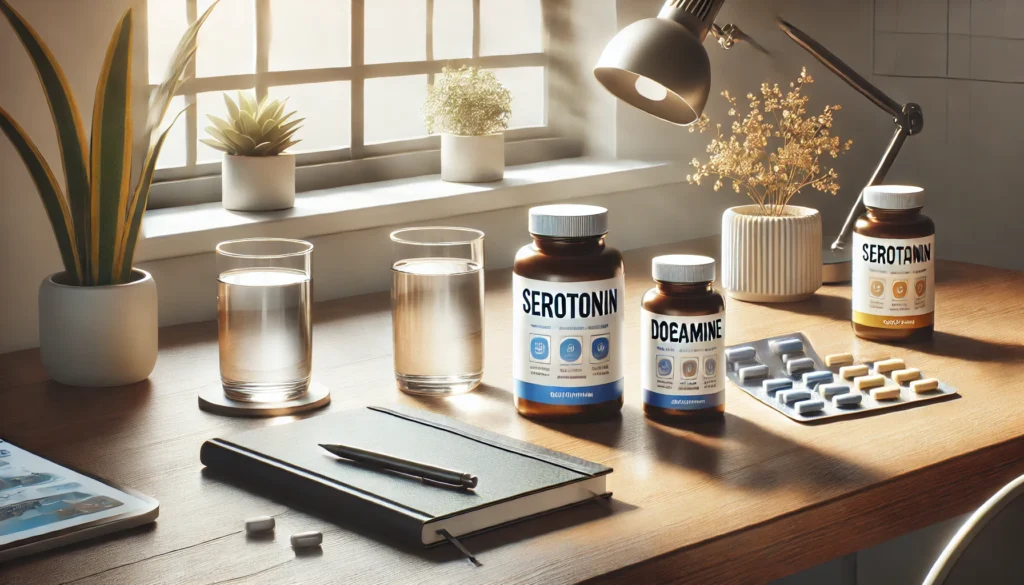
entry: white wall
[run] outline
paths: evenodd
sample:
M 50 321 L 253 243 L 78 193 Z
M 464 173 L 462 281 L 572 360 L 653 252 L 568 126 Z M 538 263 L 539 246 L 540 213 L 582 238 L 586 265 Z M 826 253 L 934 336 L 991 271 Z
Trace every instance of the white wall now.
M 1024 269 L 1024 258 L 1014 252 L 1024 244 L 1024 233 L 1013 228 L 1024 207 L 1024 199 L 1015 196 L 1012 169 L 1024 135 L 1024 112 L 1008 106 L 1024 87 L 1008 84 L 868 76 L 898 101 L 917 101 L 925 108 L 926 132 L 909 140 L 890 178 L 925 185 L 929 195 L 928 213 L 937 221 L 940 257 Z M 720 120 L 725 113 L 719 93 L 725 87 L 738 94 L 755 89 L 764 80 L 789 81 L 805 63 L 818 80 L 811 92 L 813 104 L 842 103 L 836 129 L 841 135 L 855 139 L 854 151 L 837 165 L 844 189 L 834 197 L 815 192 L 799 196 L 794 202 L 822 209 L 828 235 L 840 225 L 855 194 L 870 173 L 892 133 L 892 122 L 880 111 L 832 76 L 773 26 L 774 14 L 783 14 L 865 74 L 872 72 L 872 0 L 729 0 L 719 20 L 736 22 L 774 53 L 768 58 L 741 44 L 728 52 L 707 41 L 715 75 L 708 114 Z M 583 129 L 594 152 L 629 157 L 676 158 L 683 161 L 702 154 L 708 138 L 662 123 L 613 100 L 599 90 L 587 70 L 613 29 L 656 13 L 662 0 L 573 0 L 576 50 L 581 57 L 576 74 L 589 90 L 580 94 L 576 125 Z M 35 189 L 10 143 L 0 139 L 0 242 L 0 352 L 36 345 L 36 290 L 41 279 L 60 268 L 59 257 Z M 720 211 L 745 201 L 738 195 L 682 184 L 599 198 L 613 213 L 611 242 L 625 249 L 718 233 Z M 66 71 L 83 111 L 91 111 L 94 86 L 107 38 L 122 10 L 136 0 L 11 0 L 47 40 Z M 387 289 L 387 259 L 381 253 L 388 228 L 317 238 L 317 293 L 322 299 Z M 6 23 L 0 23 L 0 102 L 26 127 L 45 155 L 59 167 L 59 157 L 47 107 L 28 58 Z M 201 255 L 144 264 L 160 283 L 162 324 L 213 318 L 212 255 Z M 509 266 L 514 249 L 526 240 L 525 209 L 513 209 L 452 219 L 452 223 L 479 227 L 488 233 L 488 260 L 491 267 Z
M 925 108 L 926 126 L 924 134 L 910 139 L 890 178 L 924 185 L 929 195 L 927 211 L 937 222 L 940 257 L 1024 269 L 1024 231 L 1015 228 L 1024 209 L 1024 199 L 1016 196 L 1015 171 L 1024 138 L 1024 111 L 1013 106 L 1024 98 L 1023 85 L 922 79 L 867 76 L 899 101 L 917 101 Z M 805 63 L 819 81 L 811 92 L 815 104 L 840 103 L 845 107 L 837 119 L 837 131 L 855 140 L 854 152 L 838 164 L 844 189 L 835 197 L 810 192 L 795 202 L 822 209 L 829 234 L 840 225 L 854 196 L 876 163 L 892 131 L 891 120 L 827 72 L 773 27 L 774 14 L 784 15 L 865 74 L 871 73 L 872 0 L 730 0 L 719 20 L 736 22 L 773 52 L 771 59 L 741 45 L 727 52 L 707 41 L 715 76 L 708 115 L 721 119 L 724 112 L 718 93 L 725 87 L 736 93 L 752 90 L 763 80 L 789 81 Z M 599 92 L 586 70 L 616 27 L 655 14 L 662 0 L 618 0 L 601 0 L 572 0 L 580 29 L 574 32 L 583 61 L 577 73 L 592 93 L 580 94 L 582 118 L 576 121 L 596 153 L 685 160 L 701 155 L 707 138 L 664 124 L 618 103 Z M 15 151 L 4 138 L 0 143 L 0 353 L 36 345 L 36 289 L 41 279 L 60 268 L 60 259 L 38 196 Z M 685 184 L 593 198 L 612 211 L 612 244 L 627 249 L 718 233 L 721 210 L 744 201 L 737 196 Z M 123 9 L 135 0 L 11 0 L 47 40 L 68 75 L 83 112 L 91 111 L 94 87 L 108 36 Z M 317 291 L 320 300 L 388 288 L 388 227 L 315 238 Z M 0 23 L 0 103 L 22 123 L 59 174 L 59 153 L 45 101 L 27 56 L 6 23 Z M 144 264 L 160 285 L 161 322 L 165 324 L 212 318 L 215 304 L 213 256 L 206 254 Z M 919 577 L 956 520 L 926 531 L 861 553 L 863 582 L 911 582 Z M 527 240 L 525 208 L 451 218 L 451 224 L 481 228 L 488 234 L 487 257 L 489 267 L 508 267 L 515 249 Z M 839 583 L 835 562 L 794 578 L 793 582 Z

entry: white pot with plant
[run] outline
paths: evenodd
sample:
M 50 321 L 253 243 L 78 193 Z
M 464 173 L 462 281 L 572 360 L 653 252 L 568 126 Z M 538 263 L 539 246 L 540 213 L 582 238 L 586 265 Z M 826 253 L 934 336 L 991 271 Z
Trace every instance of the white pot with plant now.
M 169 128 L 157 131 L 194 55 L 197 33 L 217 2 L 188 28 L 173 55 L 166 79 L 154 90 L 145 131 L 149 144 L 136 184 L 131 188 L 133 130 L 132 125 L 132 9 L 126 11 L 113 32 L 97 86 L 90 141 L 64 73 L 39 35 L 5 0 L 0 0 L 0 9 L 29 53 L 54 119 L 66 185 L 66 194 L 42 155 L 21 126 L 0 106 L 0 126 L 25 164 L 42 201 L 56 239 L 64 269 L 44 279 L 39 288 L 39 331 L 41 360 L 48 374 L 58 382 L 79 386 L 109 386 L 133 383 L 146 379 L 155 367 L 158 347 L 157 289 L 152 277 L 132 264 L 157 160 Z
M 511 94 L 497 79 L 492 72 L 468 66 L 455 70 L 445 68 L 428 90 L 424 113 L 428 133 L 441 133 L 441 179 L 451 182 L 470 183 L 499 181 L 503 178 L 505 164 L 504 151 L 504 134 L 511 117 Z
M 734 192 L 746 194 L 754 204 L 730 208 L 724 212 L 722 223 L 722 285 L 734 299 L 756 302 L 785 302 L 803 299 L 813 295 L 822 283 L 821 219 L 818 210 L 789 204 L 793 196 L 807 188 L 834 195 L 840 189 L 837 171 L 823 165 L 823 158 L 837 158 L 851 148 L 852 141 L 844 142 L 832 134 L 833 114 L 840 106 L 826 106 L 821 114 L 807 114 L 808 97 L 801 93 L 804 86 L 814 82 L 804 69 L 785 94 L 777 85 L 762 84 L 759 96 L 747 93 L 749 111 L 745 114 L 738 113 L 737 99 L 726 92 L 722 94 L 730 104 L 731 136 L 722 135 L 722 124 L 716 124 L 717 137 L 708 146 L 709 162 L 691 161 L 696 170 L 686 178 L 697 185 L 706 177 L 713 177 L 715 192 L 728 185 Z M 703 116 L 689 130 L 704 132 L 713 127 L 707 117 Z
M 300 141 L 293 136 L 301 127 L 303 119 L 289 120 L 296 112 L 285 112 L 286 100 L 270 100 L 266 96 L 258 102 L 239 91 L 237 104 L 224 94 L 229 119 L 225 120 L 215 116 L 207 115 L 212 124 L 205 129 L 211 138 L 201 140 L 204 144 L 225 153 L 222 166 L 222 204 L 227 209 L 237 211 L 265 211 L 292 208 L 295 201 L 295 155 L 283 152 Z

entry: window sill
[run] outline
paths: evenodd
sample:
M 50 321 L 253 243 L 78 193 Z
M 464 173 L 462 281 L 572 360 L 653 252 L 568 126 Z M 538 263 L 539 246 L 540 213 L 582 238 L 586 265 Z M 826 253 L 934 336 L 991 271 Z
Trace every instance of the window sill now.
M 272 212 L 246 213 L 225 210 L 219 202 L 151 210 L 146 213 L 137 261 L 142 262 L 211 252 L 218 243 L 225 240 L 257 236 L 304 238 L 391 225 L 431 221 L 459 215 L 562 201 L 569 199 L 653 187 L 685 180 L 686 166 L 673 163 L 575 158 L 508 167 L 503 181 L 487 184 L 460 184 L 441 181 L 438 175 L 393 180 L 299 193 L 293 209 Z

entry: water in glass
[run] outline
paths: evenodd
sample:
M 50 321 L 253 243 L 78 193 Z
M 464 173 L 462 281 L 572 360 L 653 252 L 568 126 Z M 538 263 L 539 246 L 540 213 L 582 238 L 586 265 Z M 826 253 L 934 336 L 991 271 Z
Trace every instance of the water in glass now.
M 392 307 L 396 373 L 400 386 L 408 392 L 430 394 L 469 391 L 480 383 L 483 367 L 483 272 L 481 264 L 470 260 L 451 258 L 416 258 L 396 262 L 393 267 Z
M 311 369 L 311 340 L 310 277 L 306 272 L 277 268 L 245 268 L 223 272 L 218 279 L 220 366 L 223 386 L 227 397 L 237 400 L 261 402 L 281 402 L 301 396 L 308 387 Z

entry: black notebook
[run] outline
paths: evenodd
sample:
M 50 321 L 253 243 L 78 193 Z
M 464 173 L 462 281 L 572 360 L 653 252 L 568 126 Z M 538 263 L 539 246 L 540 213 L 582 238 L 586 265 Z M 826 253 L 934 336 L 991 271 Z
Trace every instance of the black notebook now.
M 282 490 L 305 504 L 331 512 L 348 521 L 373 528 L 405 542 L 427 546 L 444 542 L 443 530 L 456 537 L 468 535 L 607 495 L 606 477 L 613 469 L 471 426 L 453 419 L 416 409 L 368 407 L 313 418 L 284 425 L 268 427 L 206 442 L 201 449 L 202 464 L 252 485 Z M 460 490 L 424 483 L 420 479 L 340 460 L 319 447 L 318 443 L 340 443 L 476 475 L 480 481 L 474 490 Z

